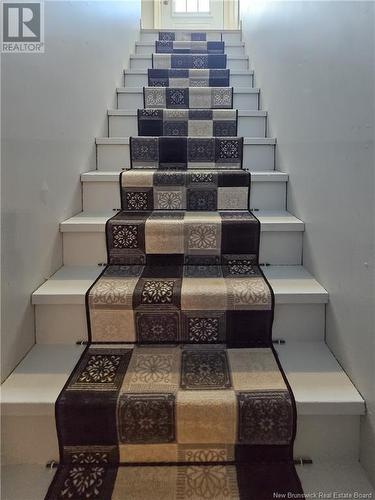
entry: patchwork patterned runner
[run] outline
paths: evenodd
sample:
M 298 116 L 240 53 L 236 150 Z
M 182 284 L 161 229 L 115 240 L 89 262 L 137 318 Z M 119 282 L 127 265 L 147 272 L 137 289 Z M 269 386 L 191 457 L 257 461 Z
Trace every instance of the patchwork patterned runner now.
M 169 87 L 229 87 L 230 75 L 229 69 L 152 69 L 148 69 L 148 86 Z
M 212 265 L 213 259 L 192 255 L 187 260 L 188 265 L 182 266 L 182 258 L 171 255 L 166 256 L 159 253 L 149 257 L 147 266 L 136 265 L 122 266 L 109 266 L 89 292 L 87 298 L 89 310 L 91 342 L 109 342 L 172 343 L 226 342 L 231 346 L 261 346 L 270 345 L 273 311 L 273 298 L 272 293 L 257 264 L 254 254 L 240 256 L 227 254 L 220 259 L 223 264 Z M 215 237 L 206 229 L 191 234 L 192 246 L 211 244 Z M 159 237 L 153 240 L 158 246 Z
M 139 136 L 193 136 L 216 137 L 233 136 L 237 135 L 238 114 L 237 110 L 213 109 L 191 109 L 187 110 L 181 109 L 150 109 L 139 109 L 137 115 Z
M 218 137 L 204 138 L 182 137 L 130 137 L 130 152 L 131 168 L 150 168 L 180 170 L 203 168 L 224 169 L 232 168 L 235 169 L 242 168 L 243 152 L 243 138 L 239 137 L 216 138 Z
M 302 489 L 293 464 L 293 445 L 296 429 L 296 408 L 293 396 L 272 345 L 273 293 L 259 266 L 260 223 L 249 210 L 250 174 L 242 169 L 244 139 L 237 136 L 237 111 L 230 109 L 233 103 L 228 70 L 212 69 L 226 67 L 226 54 L 153 54 L 153 66 L 158 69 L 149 71 L 150 86 L 144 89 L 145 110 L 138 110 L 139 137 L 130 137 L 131 168 L 119 176 L 122 210 L 106 223 L 107 267 L 86 294 L 89 344 L 56 401 L 56 418 L 60 452 L 60 465 L 47 495 L 47 500 L 67 499 L 126 500 L 270 500 L 278 496 L 302 498 Z M 160 32 L 157 48 L 189 46 L 192 50 L 198 40 L 211 47 L 204 33 Z M 172 86 L 175 80 L 185 84 Z
M 213 41 L 155 41 L 155 53 L 183 53 L 187 54 L 191 53 L 202 54 L 224 54 L 224 42 L 218 41 L 219 42 Z
M 140 212 L 158 210 L 188 210 L 192 211 L 199 210 L 205 211 L 228 210 L 247 210 L 248 206 L 250 182 L 250 173 L 243 170 L 224 170 L 215 171 L 211 170 L 165 171 L 146 169 L 141 170 L 131 169 L 122 172 L 120 181 L 121 189 L 121 203 L 124 210 Z
M 206 41 L 207 37 L 206 33 L 202 32 L 173 32 L 165 31 L 163 32 L 159 32 L 159 36 L 158 36 L 160 41 Z
M 239 264 L 248 266 L 246 275 L 255 275 L 260 273 L 250 267 L 255 262 L 259 244 L 259 222 L 248 210 L 238 211 L 225 210 L 213 212 L 213 205 L 210 212 L 198 211 L 200 203 L 200 197 L 205 198 L 200 204 L 216 204 L 214 199 L 210 200 L 206 194 L 196 190 L 198 197 L 191 197 L 189 203 L 196 207 L 194 211 L 184 211 L 179 209 L 180 199 L 176 197 L 158 198 L 160 204 L 165 202 L 167 213 L 162 208 L 154 212 L 136 212 L 140 202 L 135 202 L 133 197 L 126 197 L 125 201 L 134 211 L 122 211 L 109 220 L 106 225 L 107 245 L 109 264 L 145 264 L 152 255 L 180 255 L 184 257 L 182 262 L 187 263 L 193 261 L 198 263 L 215 265 L 230 258 L 236 270 Z M 212 276 L 221 271 L 213 269 L 208 270 Z M 170 194 L 170 190 L 163 193 Z
M 59 429 L 60 447 L 65 466 L 59 469 L 47 498 L 56 499 L 55 491 L 67 493 L 59 498 L 138 499 L 224 499 L 271 500 L 273 492 L 300 492 L 300 485 L 294 469 L 288 462 L 295 433 L 295 403 L 271 348 L 257 349 L 232 349 L 221 346 L 171 346 L 129 347 L 118 345 L 88 347 L 57 401 L 56 412 Z M 147 463 L 183 463 L 177 467 L 147 467 Z M 143 467 L 115 467 L 120 463 L 129 464 L 143 462 Z M 271 457 L 271 464 L 264 465 L 265 456 Z M 248 475 L 256 472 L 256 477 Z
M 215 109 L 229 109 L 233 108 L 233 87 L 190 87 L 185 88 L 161 87 L 143 87 L 144 101 L 144 108 L 165 108 L 182 109 L 186 108 Z
M 200 69 L 209 68 L 207 69 L 226 68 L 227 60 L 226 54 L 162 54 L 152 53 L 152 68 L 159 69 L 184 68 L 187 69 L 191 68 Z

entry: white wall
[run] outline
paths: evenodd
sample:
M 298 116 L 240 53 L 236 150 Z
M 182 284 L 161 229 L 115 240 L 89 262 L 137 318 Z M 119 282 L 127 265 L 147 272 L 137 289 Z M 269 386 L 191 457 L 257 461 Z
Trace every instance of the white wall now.
M 277 165 L 280 170 L 291 173 L 288 188 L 288 209 L 307 223 L 304 241 L 304 264 L 329 291 L 330 301 L 327 307 L 326 330 L 327 342 L 359 390 L 367 400 L 368 412 L 362 423 L 361 460 L 375 483 L 375 403 L 374 258 L 374 88 L 374 2 L 302 1 L 248 1 L 242 0 L 242 14 L 244 35 L 256 75 L 256 84 L 261 87 L 263 108 L 270 111 L 270 134 L 276 136 L 278 141 Z
M 121 1 L 45 2 L 45 54 L 16 55 L 2 55 L 2 220 L 3 226 L 2 271 L 3 308 L 2 327 L 2 379 L 8 375 L 34 342 L 34 325 L 33 310 L 30 304 L 30 294 L 63 263 L 58 223 L 81 210 L 80 173 L 95 169 L 95 152 L 94 137 L 107 134 L 106 109 L 115 106 L 115 89 L 121 82 L 122 73 L 139 32 L 140 0 Z

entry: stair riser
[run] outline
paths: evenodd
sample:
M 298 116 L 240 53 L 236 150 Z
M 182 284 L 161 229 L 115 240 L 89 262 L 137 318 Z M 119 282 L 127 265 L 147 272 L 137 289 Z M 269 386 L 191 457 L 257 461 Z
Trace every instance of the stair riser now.
M 108 261 L 107 257 L 105 236 L 104 232 L 63 232 L 63 263 L 70 266 L 81 265 L 94 265 Z M 260 262 L 276 265 L 300 265 L 302 252 L 302 232 L 291 231 L 289 232 L 265 232 L 261 233 L 260 253 Z
M 211 32 L 207 32 L 206 36 L 208 41 L 218 41 L 222 40 L 226 42 L 234 44 L 241 42 L 241 32 L 235 33 L 227 33 L 219 31 L 213 31 Z M 158 32 L 150 33 L 141 32 L 140 37 L 140 41 L 143 43 L 154 43 L 158 38 Z
M 84 304 L 44 304 L 35 306 L 36 332 L 36 344 L 73 344 L 79 340 L 87 340 L 87 323 L 86 310 Z M 282 304 L 276 303 L 273 327 L 273 339 L 279 339 L 305 341 L 315 340 L 320 341 L 324 339 L 325 304 L 300 304 L 296 303 L 288 304 Z
M 117 94 L 117 108 L 123 110 L 129 110 L 144 109 L 143 90 L 137 88 L 136 91 L 123 93 L 119 92 Z M 236 109 L 249 110 L 251 111 L 259 109 L 259 93 L 237 93 L 234 89 L 233 98 L 233 108 Z
M 225 53 L 230 57 L 242 57 L 246 55 L 245 52 L 244 47 L 240 45 L 238 46 L 227 46 L 229 45 L 225 46 Z M 138 55 L 150 55 L 155 52 L 155 44 L 149 43 L 151 44 L 145 45 L 136 45 L 135 50 L 135 54 Z
M 152 67 L 151 56 L 147 57 L 143 56 L 137 57 L 132 56 L 130 59 L 130 69 L 147 69 Z M 228 58 L 227 63 L 227 68 L 234 70 L 249 70 L 249 60 L 246 58 Z
M 129 144 L 97 144 L 97 169 L 103 171 L 118 171 L 124 168 L 130 168 L 129 148 Z M 244 144 L 244 154 L 243 167 L 253 171 L 261 171 L 274 170 L 274 159 L 275 145 L 251 144 Z
M 323 416 L 299 415 L 298 420 L 298 428 L 294 451 L 294 457 L 311 457 L 314 461 L 324 460 L 343 461 L 358 460 L 359 428 L 359 416 Z M 10 464 L 44 464 L 51 460 L 59 460 L 57 436 L 55 425 L 54 408 L 49 404 L 48 415 L 3 416 L 3 465 Z
M 139 87 L 148 86 L 148 81 L 147 74 L 124 74 L 124 87 Z M 254 87 L 254 78 L 252 74 L 246 75 L 238 75 L 232 74 L 230 77 L 230 86 L 237 87 Z
M 119 182 L 83 182 L 83 211 L 103 211 L 121 207 Z M 285 210 L 286 182 L 253 182 L 251 186 L 250 202 L 251 208 L 255 208 L 261 210 Z
M 126 137 L 138 135 L 138 125 L 136 116 L 124 116 L 108 115 L 109 125 L 109 137 Z M 237 135 L 243 137 L 266 137 L 266 117 L 259 116 L 258 117 L 238 116 L 238 131 Z

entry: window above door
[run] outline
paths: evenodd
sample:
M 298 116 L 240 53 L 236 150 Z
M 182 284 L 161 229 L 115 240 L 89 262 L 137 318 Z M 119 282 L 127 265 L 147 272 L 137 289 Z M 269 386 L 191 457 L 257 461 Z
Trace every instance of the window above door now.
M 202 15 L 206 15 L 210 14 L 210 0 L 172 0 L 173 4 L 173 14 L 182 15 L 195 15 L 197 16 Z

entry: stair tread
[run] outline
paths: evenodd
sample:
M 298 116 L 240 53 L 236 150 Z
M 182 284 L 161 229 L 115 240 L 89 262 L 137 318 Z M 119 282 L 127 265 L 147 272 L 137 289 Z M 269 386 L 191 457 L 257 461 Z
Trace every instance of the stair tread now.
M 35 291 L 32 296 L 32 304 L 85 304 L 85 293 L 102 271 L 104 269 L 99 266 L 63 266 Z M 274 292 L 276 303 L 324 303 L 328 302 L 328 293 L 313 277 L 303 266 L 269 266 L 262 269 L 269 280 Z
M 103 171 L 95 170 L 81 174 L 81 182 L 118 182 L 120 173 L 119 171 Z M 289 175 L 286 173 L 278 171 L 259 171 L 251 172 L 251 182 L 288 182 Z
M 238 75 L 247 75 L 249 76 L 254 75 L 254 70 L 240 70 L 234 69 L 230 71 L 231 76 Z M 148 71 L 147 69 L 124 69 L 124 74 L 135 74 L 139 75 L 139 74 L 143 75 L 147 75 Z
M 233 89 L 233 93 L 236 94 L 259 94 L 260 92 L 260 88 L 254 87 L 234 87 Z M 117 93 L 124 93 L 122 94 L 131 93 L 143 93 L 143 88 L 142 86 L 139 86 L 135 87 L 117 87 L 116 90 Z
M 229 29 L 201 28 L 196 29 L 188 28 L 188 32 L 191 33 L 197 32 L 199 33 L 203 32 L 206 33 L 215 32 L 213 33 L 236 34 L 241 34 L 241 30 L 239 29 Z M 157 29 L 145 28 L 141 28 L 140 33 L 140 34 L 145 33 L 152 33 L 159 34 L 157 33 L 162 32 L 169 31 L 166 29 Z M 170 31 L 177 32 L 181 32 L 185 33 L 187 30 L 187 28 L 173 28 L 173 30 L 169 30 Z
M 286 373 L 296 400 L 298 414 L 303 415 L 359 415 L 364 413 L 364 401 L 336 360 L 324 342 L 296 342 L 290 341 L 283 345 L 277 345 L 276 349 L 279 354 L 281 363 Z M 4 383 L 2 387 L 2 413 L 8 415 L 37 414 L 54 414 L 54 403 L 69 375 L 84 350 L 84 346 L 71 345 L 40 345 L 36 344 Z
M 259 110 L 238 110 L 238 117 L 266 117 L 267 115 L 267 111 Z M 137 116 L 137 110 L 135 109 L 131 110 L 125 109 L 110 109 L 106 112 L 110 116 Z
M 151 60 L 151 54 L 132 54 L 128 57 L 130 57 L 130 59 L 144 59 Z M 248 56 L 244 55 L 241 56 L 227 55 L 227 60 L 234 60 L 239 59 L 244 60 L 248 60 L 249 58 Z M 201 55 L 199 54 L 192 54 L 195 55 Z M 203 54 L 206 55 L 208 54 Z
M 129 145 L 129 137 L 98 137 L 95 139 L 97 145 Z M 244 137 L 244 145 L 272 145 L 276 144 L 276 138 L 272 138 Z
M 84 211 L 60 223 L 60 232 L 104 232 L 107 220 L 115 214 L 112 210 L 98 212 Z M 255 212 L 256 217 L 258 218 L 261 224 L 261 231 L 304 231 L 304 223 L 294 216 L 286 211 L 274 211 L 260 210 Z
M 230 47 L 244 47 L 246 43 L 242 42 L 238 41 L 239 42 L 225 42 L 225 48 Z M 150 46 L 155 47 L 155 42 L 149 41 L 139 41 L 135 42 L 136 47 L 137 46 Z
M 311 494 L 311 498 L 314 498 L 313 494 L 326 494 L 325 498 L 329 498 L 333 491 L 344 495 L 351 491 L 354 496 L 355 492 L 365 498 L 371 498 L 370 494 L 375 495 L 375 491 L 372 487 L 361 464 L 357 462 L 343 463 L 332 462 L 318 463 L 314 463 L 306 467 L 297 467 L 296 469 L 302 484 L 304 491 Z M 45 496 L 55 471 L 47 469 L 44 465 L 6 465 L 2 467 L 4 487 L 4 495 L 7 500 L 39 500 Z

